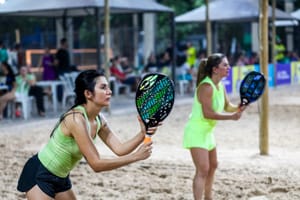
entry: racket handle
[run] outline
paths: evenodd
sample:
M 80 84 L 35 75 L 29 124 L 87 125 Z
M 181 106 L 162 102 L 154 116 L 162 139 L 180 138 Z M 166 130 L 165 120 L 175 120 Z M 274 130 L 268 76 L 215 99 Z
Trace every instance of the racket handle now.
M 151 142 L 151 135 L 145 135 L 144 142 L 143 140 L 144 144 Z

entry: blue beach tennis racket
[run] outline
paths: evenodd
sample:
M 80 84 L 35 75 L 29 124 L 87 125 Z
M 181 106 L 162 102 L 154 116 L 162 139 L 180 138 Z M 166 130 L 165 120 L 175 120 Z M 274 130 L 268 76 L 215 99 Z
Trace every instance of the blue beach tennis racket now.
M 241 85 L 240 86 L 240 96 L 241 102 L 240 106 L 248 105 L 249 104 L 259 99 L 259 97 L 263 94 L 266 82 L 266 80 L 263 74 L 260 73 L 255 71 L 252 71 L 248 73 L 242 81 Z
M 150 73 L 145 75 L 141 81 L 140 81 L 136 92 L 136 96 L 135 101 L 137 110 L 144 124 L 145 124 L 146 128 L 153 127 L 157 125 L 161 122 L 168 116 L 171 111 L 173 107 L 175 96 L 174 84 L 172 80 L 164 74 L 156 73 Z M 151 135 L 146 135 L 145 142 L 151 141 Z

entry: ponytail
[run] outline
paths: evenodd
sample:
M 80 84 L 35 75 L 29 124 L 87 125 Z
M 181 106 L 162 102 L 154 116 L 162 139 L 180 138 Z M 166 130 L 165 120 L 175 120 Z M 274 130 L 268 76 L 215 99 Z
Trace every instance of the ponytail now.
M 197 75 L 196 83 L 196 87 L 198 87 L 198 86 L 203 79 L 204 79 L 206 75 L 205 71 L 207 70 L 205 70 L 207 63 L 207 58 L 203 58 L 205 59 L 202 59 L 199 65 Z
M 196 86 L 198 87 L 198 86 L 203 79 L 207 76 L 211 77 L 213 72 L 213 68 L 218 66 L 222 61 L 223 58 L 225 58 L 225 55 L 220 53 L 215 53 L 211 55 L 208 58 L 202 59 L 199 65 L 198 71 L 197 74 Z

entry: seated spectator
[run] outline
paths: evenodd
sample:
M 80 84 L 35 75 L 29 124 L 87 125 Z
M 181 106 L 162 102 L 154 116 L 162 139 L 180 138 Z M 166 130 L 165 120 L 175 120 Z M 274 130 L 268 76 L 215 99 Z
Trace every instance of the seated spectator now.
M 168 76 L 172 75 L 171 74 L 171 59 L 169 53 L 166 51 L 160 55 L 160 58 L 158 64 L 159 71 L 164 74 Z
M 122 57 L 124 58 L 121 58 L 120 64 L 122 68 L 122 70 L 125 74 L 129 75 L 133 75 L 134 73 L 134 68 L 130 65 L 127 57 Z
M 116 77 L 117 80 L 124 84 L 129 85 L 131 86 L 132 90 L 136 90 L 136 89 L 138 85 L 139 78 L 135 76 L 129 75 L 129 76 L 118 68 L 117 63 L 118 65 L 118 58 L 116 57 L 112 59 L 111 60 L 110 72 L 112 76 Z
M 155 54 L 152 52 L 149 56 L 147 60 L 146 66 L 144 68 L 143 73 L 157 72 L 158 70 L 158 66 L 156 60 Z
M 298 52 L 293 51 L 291 52 L 289 52 L 289 57 L 291 62 L 296 61 L 300 61 L 300 59 L 297 53 Z
M 0 96 L 0 120 L 4 119 L 3 118 L 4 109 L 5 109 L 8 102 L 8 101 L 13 100 L 15 99 L 16 83 L 15 76 L 13 71 L 10 65 L 6 62 L 2 62 L 1 66 L 1 70 L 2 72 L 5 76 L 5 85 L 9 86 L 7 92 Z
M 249 63 L 250 65 L 255 64 L 259 64 L 259 57 L 258 53 L 254 52 L 253 53 L 252 51 L 251 56 L 249 60 Z
M 247 65 L 248 63 L 247 59 L 244 54 L 245 53 L 241 52 L 237 54 L 237 59 L 235 65 L 236 66 L 241 66 L 239 67 Z
M 19 74 L 16 78 L 17 87 L 16 92 L 16 97 L 22 96 L 23 95 L 34 96 L 35 100 L 36 98 L 36 103 L 38 114 L 41 116 L 45 116 L 44 100 L 43 96 L 44 96 L 43 88 L 39 86 L 35 85 L 36 81 L 35 75 L 31 73 L 30 74 L 27 66 L 22 66 L 20 69 L 20 76 Z
M 181 63 L 177 63 L 179 64 L 176 70 L 176 74 L 177 80 L 184 80 L 188 81 L 188 92 L 191 92 L 193 89 L 193 69 L 192 69 L 187 61 L 187 59 L 181 61 L 184 61 Z

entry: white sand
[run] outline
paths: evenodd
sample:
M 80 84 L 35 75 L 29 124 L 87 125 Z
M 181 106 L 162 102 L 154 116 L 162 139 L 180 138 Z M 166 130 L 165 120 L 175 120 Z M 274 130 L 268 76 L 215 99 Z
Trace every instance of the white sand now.
M 258 104 L 255 103 L 249 107 L 239 121 L 219 121 L 215 133 L 217 139 L 219 164 L 214 185 L 214 196 L 216 200 L 254 199 L 283 200 L 295 200 L 300 199 L 300 85 L 296 86 L 282 87 L 269 90 L 269 155 L 261 157 L 259 147 L 259 126 L 260 120 Z M 133 200 L 184 200 L 192 199 L 192 180 L 194 169 L 190 156 L 189 151 L 182 148 L 183 129 L 191 108 L 192 99 L 188 99 L 183 103 L 177 103 L 169 117 L 165 120 L 164 124 L 153 138 L 154 144 L 154 150 L 152 156 L 147 160 L 132 164 L 116 170 L 102 173 L 94 173 L 84 161 L 72 171 L 71 176 L 73 187 L 78 199 L 87 200 L 101 199 L 106 200 L 120 199 Z M 0 193 L 0 199 L 11 200 L 23 199 L 24 195 L 16 190 L 17 178 L 26 160 L 35 153 L 47 142 L 51 130 L 57 119 L 48 119 L 40 121 L 32 121 L 26 124 L 18 123 L 12 127 L 11 123 L 7 124 L 0 124 L 0 147 L 1 153 L 0 172 L 1 178 Z M 138 130 L 138 125 L 135 112 L 130 114 L 107 116 L 110 125 L 122 140 L 132 137 Z M 113 156 L 100 140 L 97 145 L 101 154 L 107 156 Z M 238 102 L 238 97 L 231 97 L 234 102 Z

